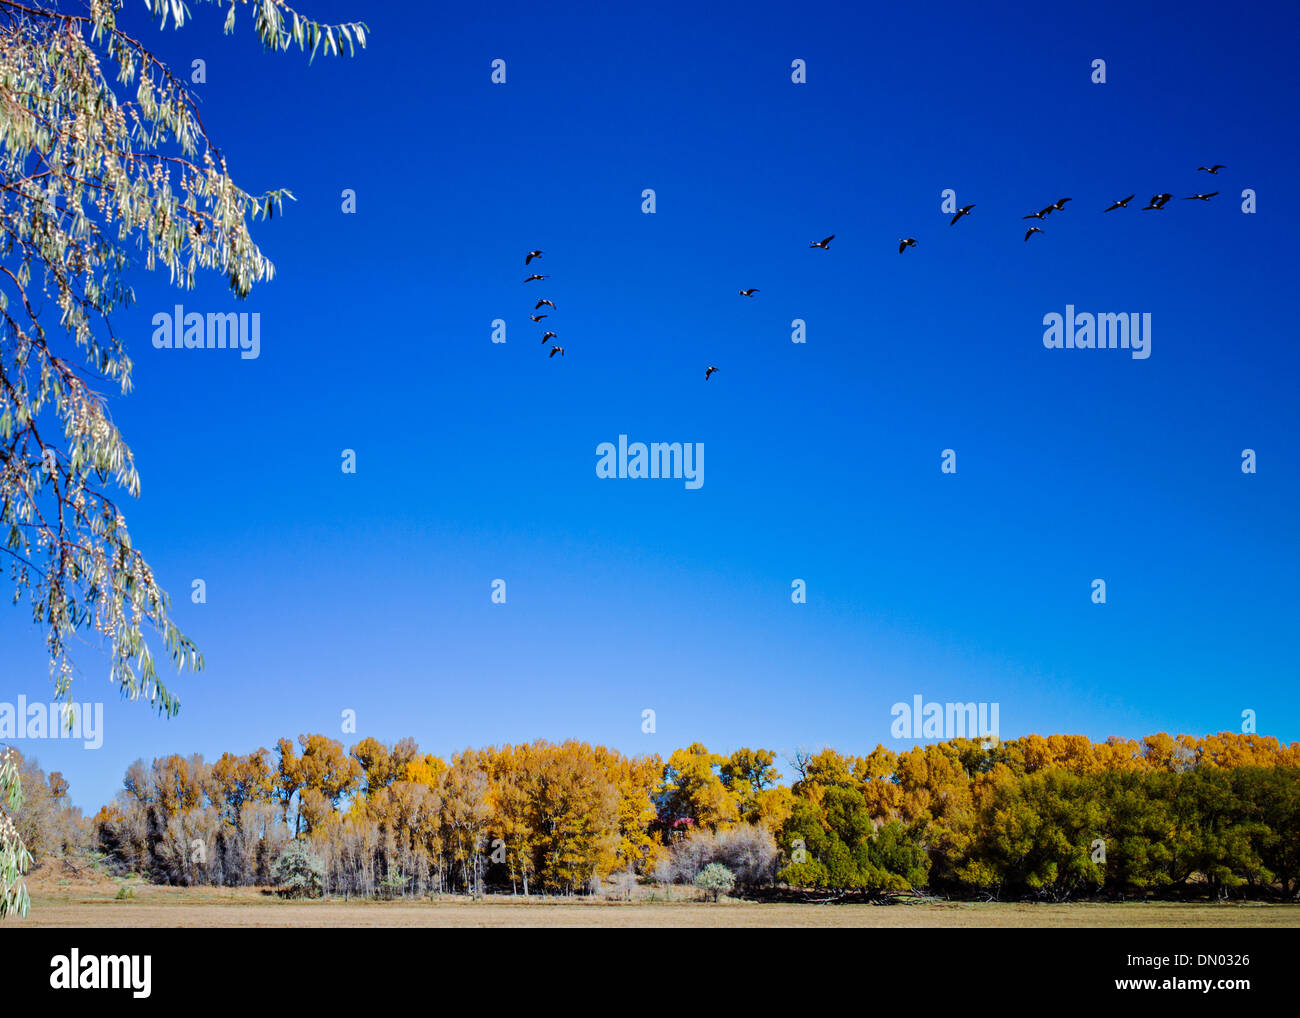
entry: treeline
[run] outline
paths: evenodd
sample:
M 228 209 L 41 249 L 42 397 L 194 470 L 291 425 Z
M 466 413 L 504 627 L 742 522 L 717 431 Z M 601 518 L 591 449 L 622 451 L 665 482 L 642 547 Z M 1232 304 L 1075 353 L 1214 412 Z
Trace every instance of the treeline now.
M 319 733 L 241 756 L 228 753 L 215 762 L 175 755 L 129 767 L 121 794 L 90 823 L 90 837 L 115 869 L 174 884 L 268 885 L 275 882 L 276 862 L 292 843 L 297 863 L 310 858 L 324 893 L 353 896 L 500 891 L 578 895 L 647 879 L 690 882 L 711 862 L 727 867 L 743 890 L 798 888 L 877 894 L 914 890 L 958 896 L 1051 898 L 1185 894 L 1292 898 L 1300 880 L 1300 743 L 1284 747 L 1276 739 L 1226 733 L 1202 738 L 1163 735 L 1095 743 L 1078 736 L 1033 736 L 989 745 L 979 740 L 957 740 L 852 758 L 831 750 L 795 754 L 786 786 L 773 751 L 744 749 L 723 756 L 697 744 L 660 756 L 630 757 L 579 741 L 468 749 L 444 761 L 405 739 L 390 747 L 368 738 L 350 748 Z

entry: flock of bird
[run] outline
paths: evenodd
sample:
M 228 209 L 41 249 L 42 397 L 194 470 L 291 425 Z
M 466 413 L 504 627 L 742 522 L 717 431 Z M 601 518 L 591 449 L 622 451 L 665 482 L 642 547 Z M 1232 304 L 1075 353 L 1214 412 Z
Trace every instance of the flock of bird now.
M 1035 212 L 1025 215 L 1022 219 L 1045 220 L 1051 213 L 1063 211 L 1072 198 L 1066 196 Z M 1156 193 L 1142 211 L 1161 211 L 1175 197 L 1170 193 Z M 1105 213 L 1127 207 L 1137 193 L 1114 201 L 1101 212 Z M 950 222 L 950 226 L 969 215 L 976 205 L 972 203 L 957 209 Z M 829 250 L 830 244 L 836 237 L 832 234 L 819 241 L 810 242 L 809 249 Z M 1181 200 L 1198 200 L 1207 202 L 1219 194 L 1218 190 L 1206 193 L 1198 193 L 1186 196 Z M 900 254 L 917 245 L 915 237 L 899 238 L 898 249 Z M 1198 171 L 1217 176 L 1220 170 L 1227 167 L 1223 164 L 1197 167 Z M 751 298 L 761 291 L 757 288 L 738 289 L 739 296 Z M 1036 233 L 1045 233 L 1039 226 L 1030 226 L 1024 236 L 1026 242 Z M 544 298 L 537 302 L 534 313 L 546 305 L 555 311 L 555 304 Z M 533 259 L 542 257 L 542 250 L 528 252 L 525 261 L 526 267 Z M 720 369 L 710 364 L 705 371 L 705 382 Z M 533 274 L 524 283 L 548 279 L 544 274 Z M 557 338 L 555 332 L 548 331 L 543 335 L 542 343 Z M 535 313 L 530 318 L 537 324 L 549 316 Z M 563 347 L 553 346 L 550 351 L 551 358 L 557 353 L 564 355 Z
M 549 313 L 537 313 L 544 307 L 549 307 L 553 312 L 557 310 L 555 304 L 547 298 L 543 297 L 536 302 L 530 318 L 534 323 L 540 323 L 545 319 L 549 317 Z M 534 250 L 527 253 L 524 265 L 529 266 L 532 260 L 541 258 L 544 252 L 540 250 Z M 548 274 L 533 273 L 524 280 L 525 284 L 536 281 L 543 281 L 549 278 Z M 564 356 L 565 352 L 564 348 L 554 344 L 550 349 L 548 357 L 552 358 L 557 354 Z M 556 333 L 547 328 L 542 338 L 543 344 L 558 338 Z

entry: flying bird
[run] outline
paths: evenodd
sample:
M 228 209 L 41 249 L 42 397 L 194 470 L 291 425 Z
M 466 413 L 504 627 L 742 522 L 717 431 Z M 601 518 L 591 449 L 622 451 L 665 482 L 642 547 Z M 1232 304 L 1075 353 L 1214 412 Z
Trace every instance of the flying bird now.
M 542 338 L 542 344 L 546 343 L 550 339 L 556 338 L 556 334 L 552 331 L 547 331 Z
M 1065 204 L 1072 200 L 1072 198 L 1063 198 L 1052 204 L 1051 208 L 1059 211 L 1064 209 Z
M 525 265 L 527 265 L 535 258 L 540 258 L 543 253 L 540 249 L 527 253 Z
M 563 356 L 565 352 L 563 347 L 553 346 L 550 350 L 549 357 L 553 358 L 557 353 Z
M 1181 200 L 1197 200 L 1208 201 L 1220 192 L 1217 191 L 1204 194 L 1195 194 L 1184 198 Z
M 969 214 L 971 209 L 975 208 L 975 204 L 970 204 L 959 209 L 950 221 L 950 225 L 953 225 L 964 216 Z
M 830 235 L 822 240 L 815 242 L 811 242 L 809 246 L 810 248 L 820 248 L 828 251 L 829 243 L 834 239 L 835 235 Z
M 715 366 L 710 366 L 706 368 L 705 380 L 708 380 L 711 374 L 717 371 L 719 369 Z
M 1037 233 L 1043 233 L 1044 231 L 1040 228 L 1035 226 L 1030 228 L 1026 233 L 1024 239 L 1026 242 L 1032 234 Z
M 533 274 L 523 281 L 525 283 L 532 281 L 539 280 L 543 280 L 550 277 L 548 275 L 540 274 Z
M 759 292 L 757 288 L 751 288 L 749 289 L 739 290 L 738 293 L 742 296 L 748 297 L 752 297 L 755 293 Z
M 899 254 L 903 253 L 908 247 L 915 247 L 917 243 L 915 238 L 900 238 L 899 243 Z
M 1168 193 L 1154 195 L 1148 205 L 1142 210 L 1161 210 L 1168 201 L 1172 199 L 1172 195 Z
M 552 310 L 557 310 L 554 304 L 548 299 L 543 298 L 538 301 L 534 310 L 538 310 L 543 306 L 548 306 L 552 308 Z
M 1054 206 L 1049 206 L 1044 209 L 1034 213 L 1022 217 L 1022 219 L 1028 219 L 1033 218 L 1042 220 L 1054 210 Z
M 1203 171 L 1211 174 L 1216 175 L 1220 169 L 1226 168 L 1224 164 L 1216 164 L 1209 167 L 1202 166 L 1198 167 L 1198 171 Z
M 1132 200 L 1136 195 L 1131 195 L 1126 198 L 1121 200 L 1117 200 L 1111 204 L 1111 206 L 1102 211 L 1108 212 L 1117 208 L 1122 208 L 1127 207 L 1128 202 Z
M 539 322 L 549 316 L 546 314 L 541 314 L 539 315 L 531 315 L 530 318 L 534 323 Z

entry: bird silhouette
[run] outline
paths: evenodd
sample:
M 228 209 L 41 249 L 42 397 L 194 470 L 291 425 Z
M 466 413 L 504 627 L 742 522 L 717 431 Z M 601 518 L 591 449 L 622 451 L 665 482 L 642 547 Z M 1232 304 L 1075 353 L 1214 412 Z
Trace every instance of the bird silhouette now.
M 531 315 L 530 318 L 534 323 L 539 322 L 549 316 L 546 314 L 541 314 L 539 315 Z
M 752 297 L 755 293 L 759 292 L 757 288 L 751 288 L 747 289 L 739 290 L 738 293 L 742 296 L 748 297 Z
M 1043 233 L 1044 231 L 1040 228 L 1035 226 L 1030 228 L 1029 229 L 1024 236 L 1024 240 L 1027 241 L 1033 233 Z
M 541 342 L 544 344 L 551 339 L 556 338 L 556 333 L 552 331 L 547 331 L 542 338 Z
M 1204 194 L 1195 194 L 1184 198 L 1181 200 L 1197 200 L 1208 201 L 1220 192 L 1217 191 Z
M 975 206 L 974 204 L 970 204 L 959 209 L 950 221 L 950 225 L 953 225 L 964 216 L 968 215 Z
M 530 251 L 527 255 L 525 263 L 527 265 L 535 258 L 540 258 L 543 253 L 541 250 Z
M 552 310 L 557 310 L 553 302 L 544 298 L 539 300 L 535 306 L 534 310 L 538 310 L 543 306 L 548 306 L 552 308 Z
M 1198 171 L 1202 171 L 1207 172 L 1213 175 L 1217 175 L 1220 169 L 1226 168 L 1225 164 L 1216 164 L 1209 167 L 1202 166 L 1198 167 Z
M 553 346 L 550 350 L 549 357 L 553 358 L 557 353 L 563 356 L 565 352 L 563 347 Z
M 1065 204 L 1073 199 L 1068 197 L 1060 199 L 1051 206 L 1052 209 L 1059 211 L 1064 209 Z
M 1142 210 L 1161 210 L 1173 196 L 1169 193 L 1155 194 L 1148 205 Z
M 1046 208 L 1022 217 L 1022 219 L 1028 219 L 1033 218 L 1042 220 L 1054 210 L 1054 206 L 1048 206 Z
M 1108 212 L 1115 209 L 1127 207 L 1128 202 L 1132 200 L 1136 195 L 1131 195 L 1124 199 L 1113 202 L 1104 212 Z
M 526 283 L 531 281 L 540 280 L 544 280 L 550 276 L 542 274 L 532 274 L 522 282 Z
M 917 243 L 915 238 L 899 238 L 899 254 L 903 253 L 908 247 L 915 247 Z
M 830 242 L 834 239 L 835 235 L 831 235 L 820 241 L 811 242 L 809 246 L 810 248 L 822 248 L 820 249 L 828 250 Z
M 719 369 L 715 366 L 710 366 L 706 368 L 705 380 L 707 381 L 712 373 L 716 372 Z

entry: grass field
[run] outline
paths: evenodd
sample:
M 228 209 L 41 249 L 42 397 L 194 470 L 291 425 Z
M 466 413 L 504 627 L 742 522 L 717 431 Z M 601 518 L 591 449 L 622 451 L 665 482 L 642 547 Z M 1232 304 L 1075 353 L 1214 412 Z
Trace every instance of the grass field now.
M 72 880 L 63 885 L 33 887 L 31 915 L 13 925 L 60 927 L 816 927 L 880 927 L 884 928 L 1127 927 L 1198 928 L 1233 927 L 1300 927 L 1300 905 L 1181 904 L 1177 903 L 1071 904 L 960 903 L 936 902 L 883 905 L 673 901 L 616 902 L 590 899 L 551 900 L 496 898 L 478 901 L 450 896 L 438 901 L 404 902 L 281 901 L 254 888 L 226 889 L 135 886 L 133 899 L 117 900 L 118 884 L 77 887 Z

